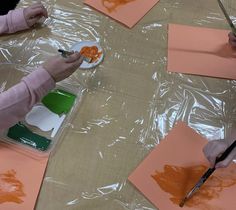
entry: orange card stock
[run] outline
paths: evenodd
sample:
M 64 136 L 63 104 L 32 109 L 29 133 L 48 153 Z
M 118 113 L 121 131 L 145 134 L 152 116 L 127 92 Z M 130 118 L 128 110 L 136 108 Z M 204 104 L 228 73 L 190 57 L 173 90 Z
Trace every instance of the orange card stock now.
M 0 143 L 0 210 L 33 210 L 35 205 L 40 188 L 44 174 L 47 164 L 48 158 L 35 159 L 19 151 L 13 146 L 8 147 L 5 143 Z
M 122 23 L 130 28 L 133 27 L 147 12 L 160 0 L 85 0 L 84 3 L 94 8 L 108 16 Z
M 209 166 L 203 155 L 202 150 L 203 147 L 208 141 L 198 134 L 192 129 L 182 122 L 178 122 L 169 134 L 165 138 L 147 157 L 134 171 L 128 178 L 159 210 L 185 210 L 195 209 L 206 210 L 232 210 L 232 206 L 236 206 L 236 201 L 235 197 L 236 193 L 236 167 L 233 162 L 227 169 L 217 169 L 200 189 L 191 199 L 186 202 L 185 206 L 181 208 L 178 204 L 188 191 L 193 187 Z
M 198 27 L 193 27 L 181 25 L 169 24 L 168 35 L 168 61 L 167 70 L 171 72 L 175 72 L 191 74 L 222 78 L 231 79 L 236 79 L 236 47 L 234 50 L 228 43 L 228 35 L 229 31 L 223 30 L 213 29 Z

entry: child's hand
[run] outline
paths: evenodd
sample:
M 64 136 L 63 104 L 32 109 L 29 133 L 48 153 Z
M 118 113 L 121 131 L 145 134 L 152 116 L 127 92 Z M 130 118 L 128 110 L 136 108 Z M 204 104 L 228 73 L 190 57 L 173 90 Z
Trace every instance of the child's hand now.
M 63 58 L 62 56 L 58 56 L 60 55 L 51 58 L 44 63 L 43 66 L 48 72 L 51 75 L 55 82 L 61 81 L 62 80 L 68 77 L 73 73 L 74 73 L 79 66 L 80 66 L 83 61 L 84 57 L 82 56 L 77 52 L 74 53 L 67 58 Z
M 230 145 L 225 141 L 227 140 L 215 140 L 207 143 L 207 144 L 203 149 L 203 151 L 206 157 L 210 163 L 211 167 L 214 167 L 214 164 L 216 168 L 222 168 L 226 167 L 231 163 L 234 158 L 236 158 L 236 151 L 235 149 L 229 154 L 226 159 L 220 162 L 215 165 L 215 163 L 216 157 L 220 156 Z
M 228 35 L 229 39 L 229 44 L 230 42 L 231 46 L 236 47 L 236 37 L 231 31 Z
M 35 4 L 34 4 L 24 9 L 24 16 L 28 26 L 30 27 L 37 23 L 40 19 L 42 17 L 48 18 L 48 14 L 46 9 L 41 3 L 37 3 Z

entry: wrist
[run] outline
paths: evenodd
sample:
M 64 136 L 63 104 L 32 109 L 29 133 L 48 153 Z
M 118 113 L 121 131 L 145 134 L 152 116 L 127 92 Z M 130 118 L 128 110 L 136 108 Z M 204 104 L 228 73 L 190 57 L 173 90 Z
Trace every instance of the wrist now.
M 9 11 L 9 13 L 7 15 L 7 20 L 10 34 L 11 33 L 12 33 L 23 30 L 28 29 L 29 27 L 26 21 L 24 14 L 24 9 L 14 9 L 16 10 Z
M 44 70 L 46 71 L 55 83 L 57 82 L 56 79 L 52 73 L 46 65 L 43 65 Z

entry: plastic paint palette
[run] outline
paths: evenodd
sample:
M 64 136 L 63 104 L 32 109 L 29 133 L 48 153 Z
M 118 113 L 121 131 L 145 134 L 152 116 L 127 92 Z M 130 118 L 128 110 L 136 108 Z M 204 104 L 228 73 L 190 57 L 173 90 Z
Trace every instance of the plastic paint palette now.
M 55 89 L 49 93 L 42 99 L 42 103 L 51 111 L 59 115 L 63 114 L 63 113 L 67 114 L 72 108 L 74 104 L 76 99 L 76 95 L 60 89 Z
M 51 140 L 44 137 L 35 133 L 34 133 L 30 130 L 24 125 L 21 123 L 19 123 L 9 128 L 7 135 L 10 138 L 22 144 L 32 147 L 41 151 L 46 151 L 49 147 L 51 143 Z
M 90 63 L 84 60 L 80 67 L 78 68 L 83 69 L 88 69 L 93 68 L 99 65 L 102 61 L 104 57 L 104 53 L 101 47 L 98 42 L 88 41 L 81 41 L 83 42 L 79 42 L 73 45 L 70 50 L 76 51 L 80 52 L 83 47 L 90 47 L 95 46 L 97 47 L 99 52 L 103 52 L 102 53 L 98 60 L 94 61 L 95 62 L 90 62 Z
M 42 105 L 35 105 L 30 112 L 26 115 L 25 119 L 28 124 L 34 126 L 38 127 L 40 130 L 45 131 L 50 131 L 52 130 L 51 136 L 52 138 L 54 137 L 61 126 L 66 116 L 67 115 L 63 114 L 60 116 L 51 111 L 46 107 Z

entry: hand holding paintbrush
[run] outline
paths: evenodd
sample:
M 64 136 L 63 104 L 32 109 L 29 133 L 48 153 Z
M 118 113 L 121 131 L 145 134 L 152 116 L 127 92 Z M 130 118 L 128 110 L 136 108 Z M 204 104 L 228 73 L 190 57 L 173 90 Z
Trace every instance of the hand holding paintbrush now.
M 225 160 L 231 153 L 235 148 L 236 146 L 236 139 L 220 156 L 216 157 L 214 164 L 214 166 L 208 169 L 199 180 L 196 184 L 188 193 L 182 200 L 179 205 L 181 207 L 183 207 L 186 201 L 192 197 L 200 188 L 211 175 L 215 170 L 216 168 L 217 163 L 218 163 Z
M 231 152 L 223 161 L 217 162 L 216 161 L 217 157 L 219 156 L 226 150 L 230 143 L 227 142 L 232 142 L 232 139 L 235 138 L 236 134 L 236 131 L 234 131 L 229 138 L 222 140 L 217 140 L 209 141 L 203 149 L 203 152 L 205 156 L 208 160 L 211 166 L 212 167 L 219 168 L 223 168 L 228 166 L 236 156 L 236 149 Z
M 223 13 L 227 21 L 227 22 L 231 29 L 231 32 L 229 34 L 229 43 L 232 45 L 230 46 L 236 47 L 236 28 L 230 18 L 222 2 L 220 1 L 222 0 L 218 0 L 218 2 L 219 6 Z
M 43 67 L 50 75 L 54 80 L 56 82 L 60 81 L 68 77 L 76 71 L 82 63 L 84 58 L 83 56 L 82 56 L 77 52 L 73 53 L 70 56 L 63 58 L 62 57 L 58 55 L 50 58 L 45 62 L 43 63 Z

